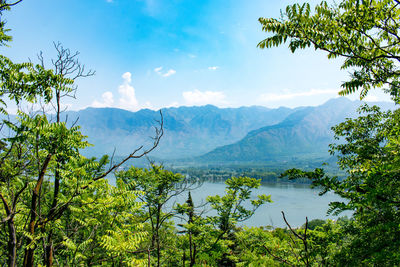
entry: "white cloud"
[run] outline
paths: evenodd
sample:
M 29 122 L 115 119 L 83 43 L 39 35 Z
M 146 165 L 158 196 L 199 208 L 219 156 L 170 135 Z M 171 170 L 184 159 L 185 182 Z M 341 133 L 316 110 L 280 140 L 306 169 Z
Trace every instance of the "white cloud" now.
M 150 109 L 155 110 L 154 106 L 148 101 L 147 100 L 141 108 L 148 109 Z
M 103 93 L 102 96 L 102 101 L 100 102 L 96 100 L 94 101 L 93 102 L 91 106 L 96 107 L 112 107 L 114 103 L 113 95 L 112 92 L 106 91 L 108 92 Z
M 218 66 L 211 66 L 207 68 L 210 70 L 216 70 L 220 67 Z
M 298 97 L 307 97 L 321 95 L 327 95 L 331 94 L 336 96 L 339 90 L 332 90 L 330 89 L 328 90 L 312 89 L 309 91 L 300 92 L 294 93 L 286 93 L 276 94 L 272 93 L 262 94 L 259 99 L 263 102 L 272 102 L 291 99 Z
M 172 103 L 164 107 L 166 108 L 175 107 L 179 107 L 180 106 L 178 102 L 172 102 Z
M 131 86 L 131 72 L 127 72 L 122 75 L 122 77 L 124 80 L 123 84 L 119 85 L 118 91 L 121 97 L 119 99 L 119 107 L 125 109 L 129 110 L 134 111 L 138 110 L 139 108 L 138 102 L 135 95 L 135 90 L 133 86 Z
M 130 72 L 127 72 L 122 75 L 123 83 L 118 87 L 118 91 L 119 95 L 118 103 L 115 103 L 114 96 L 112 92 L 108 91 L 102 94 L 102 100 L 98 101 L 96 100 L 92 102 L 91 107 L 115 107 L 124 109 L 132 111 L 136 111 L 142 108 L 139 104 L 135 94 L 135 88 L 131 84 L 132 80 L 132 76 Z M 144 106 L 142 106 L 146 108 L 151 108 L 152 107 L 150 103 L 146 102 Z
M 131 83 L 131 73 L 129 72 L 125 72 L 122 76 L 123 80 L 124 78 L 124 83 Z
M 169 70 L 161 76 L 165 77 L 168 77 L 172 75 L 176 74 L 176 71 L 172 69 Z
M 155 72 L 159 75 L 163 77 L 168 77 L 177 73 L 176 72 L 174 69 L 170 69 L 166 72 L 163 73 L 162 71 L 163 67 L 161 66 L 156 68 L 155 67 L 154 72 Z
M 187 55 L 191 58 L 195 58 L 198 57 L 194 54 L 189 54 Z
M 227 105 L 226 96 L 223 92 L 217 91 L 205 91 L 203 92 L 196 89 L 193 91 L 187 91 L 182 93 L 182 95 L 187 105 L 203 105 L 207 104 L 220 105 Z

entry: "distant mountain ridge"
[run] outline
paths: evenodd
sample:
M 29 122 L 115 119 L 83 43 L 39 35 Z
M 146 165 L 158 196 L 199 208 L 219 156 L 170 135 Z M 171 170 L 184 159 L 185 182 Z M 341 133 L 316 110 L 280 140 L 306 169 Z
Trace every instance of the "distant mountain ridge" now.
M 164 135 L 158 147 L 150 156 L 165 159 L 175 159 L 203 155 L 219 146 L 234 143 L 244 137 L 248 132 L 264 126 L 276 124 L 298 109 L 283 108 L 273 109 L 258 106 L 234 108 L 220 108 L 210 105 L 203 106 L 168 108 L 162 110 L 164 121 Z M 113 108 L 88 108 L 83 110 L 66 112 L 62 115 L 70 122 L 78 121 L 76 125 L 80 125 L 83 133 L 88 136 L 88 141 L 95 145 L 83 151 L 86 156 L 99 156 L 103 154 L 112 154 L 115 148 L 115 155 L 120 156 L 125 155 L 140 145 L 150 146 L 152 141 L 151 137 L 154 133 L 154 127 L 160 119 L 159 112 L 147 109 L 134 112 Z
M 234 108 L 219 108 L 211 105 L 190 107 L 167 108 L 162 110 L 164 121 L 164 134 L 159 145 L 149 156 L 159 162 L 176 166 L 201 165 L 218 166 L 222 164 L 233 165 L 243 164 L 266 165 L 274 166 L 284 163 L 297 162 L 301 164 L 305 162 L 317 162 L 326 161 L 329 156 L 328 151 L 328 144 L 333 143 L 333 135 L 331 127 L 345 120 L 345 118 L 358 116 L 356 110 L 363 103 L 359 101 L 352 101 L 344 97 L 332 99 L 321 105 L 315 107 L 281 108 L 273 109 L 257 106 Z M 66 121 L 70 125 L 75 124 L 80 126 L 83 134 L 88 136 L 88 141 L 94 145 L 81 151 L 83 155 L 98 157 L 105 154 L 112 155 L 118 158 L 125 156 L 140 146 L 149 147 L 153 144 L 154 127 L 159 126 L 157 122 L 160 118 L 160 112 L 146 109 L 135 112 L 114 108 L 88 108 L 80 111 L 70 111 L 62 113 L 62 121 Z M 390 102 L 375 102 L 368 105 L 376 104 L 385 110 L 399 108 Z M 15 120 L 15 114 L 9 118 Z M 50 119 L 55 116 L 49 114 Z M 148 161 L 145 159 L 141 164 Z
M 296 111 L 291 114 L 281 122 L 277 124 L 264 127 L 251 131 L 241 140 L 232 144 L 219 147 L 201 156 L 194 159 L 194 161 L 210 163 L 267 162 L 283 162 L 299 160 L 314 160 L 320 158 L 328 158 L 328 145 L 333 142 L 333 135 L 331 127 L 343 121 L 347 118 L 358 116 L 356 110 L 363 103 L 359 101 L 352 101 L 346 98 L 336 98 L 328 101 L 322 105 L 315 107 L 307 107 Z M 384 103 L 375 103 L 385 109 L 391 108 L 392 104 Z

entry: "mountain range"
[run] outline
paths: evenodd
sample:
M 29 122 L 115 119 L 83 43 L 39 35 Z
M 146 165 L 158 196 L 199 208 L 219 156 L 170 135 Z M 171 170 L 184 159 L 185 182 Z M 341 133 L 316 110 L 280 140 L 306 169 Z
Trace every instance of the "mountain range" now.
M 325 158 L 329 157 L 328 150 L 328 146 L 333 140 L 333 135 L 331 127 L 343 121 L 347 118 L 356 116 L 356 109 L 361 104 L 357 101 L 351 101 L 346 98 L 339 98 L 331 100 L 320 106 L 314 107 L 307 107 L 297 111 L 287 116 L 284 120 L 277 124 L 263 127 L 249 132 L 244 138 L 239 141 L 229 145 L 219 147 L 197 159 L 203 162 L 217 162 L 222 160 L 225 162 L 270 162 L 294 161 L 300 159 L 310 159 Z
M 175 159 L 198 156 L 208 152 L 219 146 L 233 143 L 242 139 L 248 132 L 264 126 L 276 124 L 298 109 L 285 108 L 271 109 L 263 107 L 256 107 L 226 108 L 222 109 L 211 105 L 197 107 L 189 107 L 167 108 L 162 110 L 164 126 L 164 134 L 157 149 L 152 152 L 151 156 L 163 159 Z M 141 145 L 147 147 L 151 146 L 153 140 L 151 138 L 154 134 L 154 128 L 159 126 L 160 112 L 147 109 L 134 112 L 113 108 L 88 108 L 80 111 L 64 113 L 65 118 L 80 125 L 83 133 L 88 136 L 88 141 L 95 145 L 82 152 L 87 156 L 98 156 L 102 154 L 112 154 L 115 148 L 115 155 L 120 156 L 128 154 L 135 148 Z
M 284 162 L 299 159 L 316 159 L 329 157 L 327 145 L 333 141 L 331 127 L 347 118 L 356 116 L 356 109 L 363 103 L 359 101 L 352 101 L 346 98 L 335 98 L 319 106 L 313 107 L 301 107 L 292 109 L 283 107 L 275 109 L 257 106 L 234 108 L 220 108 L 210 105 L 195 107 L 187 107 L 167 108 L 162 110 L 164 126 L 164 134 L 158 147 L 152 152 L 151 157 L 166 162 L 175 162 L 207 164 L 270 162 Z M 99 156 L 103 154 L 114 154 L 118 156 L 126 155 L 141 144 L 147 147 L 151 146 L 155 127 L 159 126 L 158 122 L 161 118 L 159 112 L 147 109 L 134 112 L 113 108 L 89 108 L 79 111 L 70 111 L 63 114 L 70 123 L 77 121 L 83 133 L 88 136 L 88 141 L 95 146 L 85 149 L 82 153 L 87 156 Z M 385 102 L 375 103 L 385 109 L 394 107 L 392 103 Z

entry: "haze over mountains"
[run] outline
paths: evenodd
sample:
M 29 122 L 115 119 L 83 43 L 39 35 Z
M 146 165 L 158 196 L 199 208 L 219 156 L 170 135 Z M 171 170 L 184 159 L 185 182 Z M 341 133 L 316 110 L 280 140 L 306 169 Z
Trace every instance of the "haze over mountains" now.
M 305 159 L 328 158 L 328 144 L 334 140 L 330 128 L 348 117 L 353 117 L 357 114 L 356 110 L 362 103 L 358 101 L 351 101 L 346 98 L 336 98 L 316 107 L 303 107 L 292 109 L 286 108 L 270 109 L 263 107 L 219 108 L 210 105 L 198 107 L 163 108 L 164 126 L 165 133 L 158 147 L 150 156 L 166 161 L 172 160 L 190 163 L 216 163 L 267 162 L 295 160 L 299 158 Z M 161 119 L 158 112 L 146 109 L 135 112 L 112 108 L 89 108 L 80 111 L 64 113 L 70 122 L 77 120 L 83 132 L 94 146 L 82 152 L 88 156 L 99 156 L 103 154 L 112 154 L 115 148 L 115 155 L 120 156 L 125 155 L 140 145 L 150 146 L 152 142 L 151 138 L 154 134 L 154 126 L 158 125 L 157 120 Z M 390 102 L 376 103 L 386 109 L 394 106 Z
M 320 106 L 314 107 L 307 107 L 296 111 L 287 116 L 284 120 L 277 124 L 263 127 L 248 133 L 244 138 L 239 141 L 229 145 L 219 147 L 198 159 L 205 162 L 253 162 L 294 161 L 300 159 L 315 159 L 328 157 L 328 146 L 333 140 L 333 135 L 330 127 L 341 122 L 346 118 L 351 117 L 355 117 L 357 108 L 361 105 L 359 101 L 351 101 L 345 98 L 332 99 Z
M 231 144 L 243 138 L 248 132 L 264 126 L 278 123 L 296 110 L 287 108 L 271 109 L 263 107 L 246 107 L 221 109 L 211 105 L 197 107 L 190 107 L 168 108 L 162 110 L 164 121 L 164 134 L 158 147 L 151 155 L 163 159 L 175 159 L 202 155 L 221 145 Z M 154 127 L 159 126 L 160 114 L 156 111 L 145 109 L 135 112 L 112 108 L 89 108 L 76 112 L 69 112 L 65 114 L 71 122 L 77 119 L 83 133 L 89 137 L 88 141 L 95 145 L 83 152 L 88 156 L 97 156 L 103 154 L 111 154 L 116 149 L 115 155 L 126 155 L 134 148 L 143 144 L 150 147 L 154 133 Z

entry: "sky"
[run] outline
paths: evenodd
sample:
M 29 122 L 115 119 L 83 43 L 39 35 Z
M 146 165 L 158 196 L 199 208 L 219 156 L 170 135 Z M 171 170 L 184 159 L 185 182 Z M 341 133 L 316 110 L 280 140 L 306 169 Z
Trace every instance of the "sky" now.
M 340 70 L 341 59 L 328 60 L 325 53 L 310 48 L 292 54 L 286 45 L 276 48 L 261 50 L 256 45 L 267 36 L 258 21 L 259 17 L 280 17 L 280 11 L 290 4 L 297 2 L 292 0 L 101 0 L 25 0 L 3 15 L 14 39 L 7 47 L 0 47 L 1 53 L 17 62 L 36 61 L 38 52 L 42 51 L 49 67 L 50 59 L 55 57 L 54 41 L 73 51 L 79 51 L 80 62 L 88 69 L 96 71 L 96 75 L 77 80 L 78 90 L 75 99 L 68 99 L 65 104 L 74 111 L 90 107 L 115 107 L 135 111 L 144 108 L 156 109 L 174 106 L 190 106 L 212 104 L 221 107 L 233 107 L 257 105 L 273 108 L 284 106 L 290 107 L 318 105 L 336 96 L 342 82 L 348 79 L 347 71 Z M 375 101 L 389 100 L 387 96 L 378 91 L 370 94 L 366 100 Z M 310 0 L 311 5 L 320 1 Z M 351 99 L 358 99 L 355 94 Z

